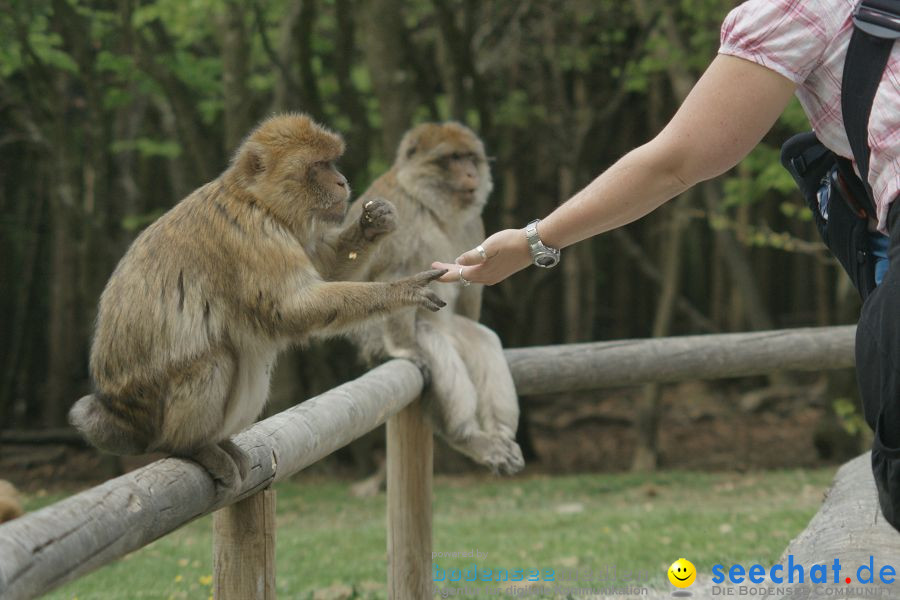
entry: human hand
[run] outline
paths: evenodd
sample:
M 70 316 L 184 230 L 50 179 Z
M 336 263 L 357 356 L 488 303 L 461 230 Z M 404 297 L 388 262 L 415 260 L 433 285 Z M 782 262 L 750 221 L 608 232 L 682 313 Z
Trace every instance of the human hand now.
M 466 252 L 457 258 L 455 264 L 436 262 L 432 263 L 432 268 L 449 270 L 437 281 L 446 282 L 459 282 L 461 276 L 467 281 L 480 284 L 493 285 L 505 279 L 514 273 L 532 264 L 531 255 L 523 229 L 508 229 L 496 233 L 487 238 L 478 248 Z M 479 249 L 483 249 L 484 256 Z

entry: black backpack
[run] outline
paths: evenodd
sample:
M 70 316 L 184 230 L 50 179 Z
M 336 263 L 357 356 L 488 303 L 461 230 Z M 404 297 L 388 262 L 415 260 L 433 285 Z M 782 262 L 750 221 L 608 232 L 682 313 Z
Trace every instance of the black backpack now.
M 870 151 L 867 139 L 868 124 L 874 98 L 895 41 L 900 35 L 900 0 L 862 0 L 853 14 L 854 27 L 842 76 L 841 103 L 845 129 L 862 178 L 857 176 L 850 161 L 835 154 L 819 142 L 812 131 L 791 137 L 782 147 L 781 162 L 792 175 L 801 190 L 825 244 L 846 270 L 864 300 L 875 288 L 875 261 L 869 249 L 868 219 L 876 216 L 873 194 L 868 182 Z

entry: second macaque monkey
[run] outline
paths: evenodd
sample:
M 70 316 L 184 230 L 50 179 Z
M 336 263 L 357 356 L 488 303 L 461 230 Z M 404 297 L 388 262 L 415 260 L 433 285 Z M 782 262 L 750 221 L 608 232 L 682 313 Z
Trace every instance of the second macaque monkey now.
M 424 396 L 437 431 L 454 448 L 497 473 L 512 474 L 524 466 L 523 454 L 515 439 L 519 415 L 518 396 L 497 334 L 479 323 L 482 285 L 463 286 L 442 286 L 441 293 L 447 298 L 448 309 L 436 315 L 412 307 L 372 321 L 352 334 L 367 361 L 374 362 L 389 357 L 404 357 L 417 362 L 432 379 Z M 454 257 L 485 239 L 481 214 L 493 185 L 483 144 L 469 128 L 453 122 L 422 124 L 407 132 L 401 142 L 392 168 L 382 176 L 352 205 L 348 217 L 355 220 L 369 201 L 384 198 L 395 204 L 399 229 L 379 242 L 378 250 L 360 265 L 359 278 L 381 282 L 413 273 L 436 257 Z
M 235 488 L 246 474 L 247 457 L 227 438 L 249 426 L 258 417 L 267 399 L 271 374 L 278 352 L 312 337 L 341 333 L 368 318 L 409 306 L 435 312 L 445 303 L 426 286 L 442 272 L 428 271 L 397 281 L 378 283 L 332 281 L 358 260 L 365 260 L 375 240 L 394 228 L 394 208 L 386 201 L 367 202 L 355 221 L 342 228 L 350 192 L 347 181 L 334 165 L 345 149 L 341 138 L 302 115 L 281 115 L 263 122 L 247 137 L 222 175 L 189 195 L 140 234 L 115 269 L 101 297 L 89 365 L 96 392 L 79 400 L 70 411 L 70 420 L 96 447 L 119 455 L 162 451 L 201 462 L 223 488 Z

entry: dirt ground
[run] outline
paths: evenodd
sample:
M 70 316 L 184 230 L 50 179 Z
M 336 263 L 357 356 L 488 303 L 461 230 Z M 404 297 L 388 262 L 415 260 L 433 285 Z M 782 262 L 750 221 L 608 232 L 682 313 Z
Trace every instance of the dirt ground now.
M 865 436 L 848 434 L 834 416 L 832 396 L 816 385 L 791 385 L 743 389 L 743 385 L 716 385 L 692 382 L 664 387 L 659 402 L 658 466 L 667 469 L 716 470 L 741 470 L 819 466 L 843 461 L 863 451 Z M 635 408 L 642 399 L 642 390 L 626 390 L 537 403 L 528 407 L 529 427 L 542 467 L 555 471 L 628 470 L 636 447 Z
M 847 434 L 833 415 L 831 396 L 812 383 L 785 387 L 690 383 L 663 387 L 659 405 L 658 466 L 663 469 L 719 470 L 738 471 L 775 468 L 810 467 L 839 463 L 865 449 L 866 438 Z M 525 399 L 519 438 L 525 452 L 529 470 L 556 473 L 629 470 L 636 446 L 635 411 L 643 392 L 639 388 L 577 395 Z M 92 449 L 62 445 L 0 444 L 0 478 L 11 480 L 24 491 L 72 489 L 99 482 L 158 458 L 154 456 L 117 458 L 102 455 Z M 352 451 L 342 451 L 310 468 L 323 473 L 353 479 L 361 476 L 368 467 L 359 465 L 360 447 Z M 435 463 L 437 472 L 460 473 L 479 468 L 438 442 Z M 362 455 L 383 442 L 383 436 L 372 435 L 363 444 Z

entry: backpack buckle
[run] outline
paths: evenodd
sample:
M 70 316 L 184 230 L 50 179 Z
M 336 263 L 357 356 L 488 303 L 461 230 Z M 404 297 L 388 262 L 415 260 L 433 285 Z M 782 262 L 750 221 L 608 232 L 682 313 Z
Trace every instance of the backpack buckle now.
M 883 39 L 895 40 L 900 38 L 900 2 L 894 1 L 892 5 L 889 0 L 864 0 L 857 7 L 853 15 L 854 26 L 872 36 Z

